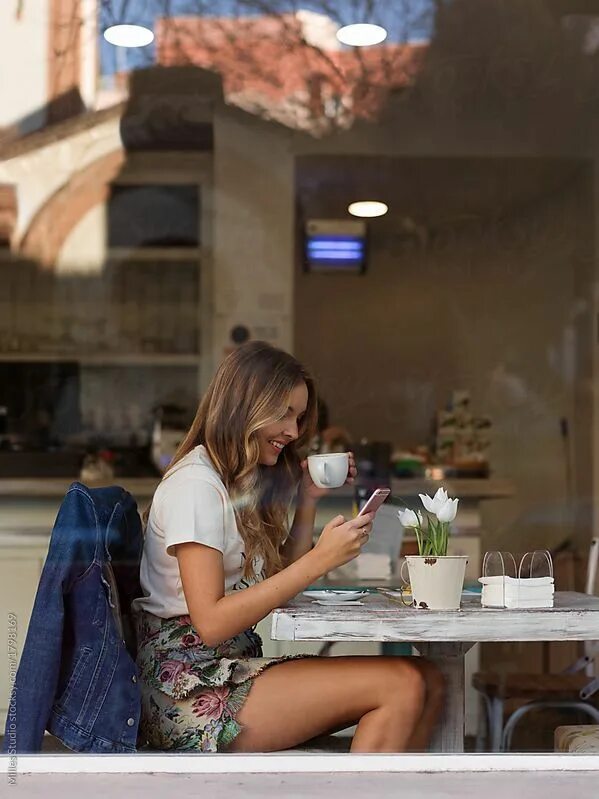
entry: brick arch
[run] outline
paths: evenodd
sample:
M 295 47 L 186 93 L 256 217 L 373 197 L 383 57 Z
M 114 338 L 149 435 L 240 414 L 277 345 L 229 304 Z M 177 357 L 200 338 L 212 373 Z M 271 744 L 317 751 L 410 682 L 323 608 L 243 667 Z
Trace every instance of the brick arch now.
M 23 254 L 34 259 L 48 267 L 55 264 L 62 246 L 71 232 L 90 209 L 107 200 L 111 183 L 118 173 L 124 161 L 124 152 L 121 148 L 98 159 L 74 174 L 67 183 L 55 192 L 36 213 L 21 241 L 19 249 Z

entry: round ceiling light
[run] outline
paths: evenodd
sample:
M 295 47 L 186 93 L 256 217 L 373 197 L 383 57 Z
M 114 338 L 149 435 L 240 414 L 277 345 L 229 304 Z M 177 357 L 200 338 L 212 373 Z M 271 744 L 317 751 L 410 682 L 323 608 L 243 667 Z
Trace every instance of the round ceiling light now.
M 388 206 L 384 202 L 368 200 L 370 201 L 360 201 L 351 203 L 348 207 L 348 211 L 351 215 L 359 217 L 377 217 L 386 214 L 388 210 Z
M 337 39 L 343 44 L 357 47 L 374 45 L 379 44 L 385 40 L 387 36 L 387 30 L 379 25 L 367 23 L 357 23 L 344 26 L 339 29 L 336 34 Z
M 104 32 L 104 37 L 110 44 L 121 47 L 143 47 L 149 45 L 154 39 L 154 35 L 152 31 L 144 26 L 127 24 L 119 24 L 107 28 Z

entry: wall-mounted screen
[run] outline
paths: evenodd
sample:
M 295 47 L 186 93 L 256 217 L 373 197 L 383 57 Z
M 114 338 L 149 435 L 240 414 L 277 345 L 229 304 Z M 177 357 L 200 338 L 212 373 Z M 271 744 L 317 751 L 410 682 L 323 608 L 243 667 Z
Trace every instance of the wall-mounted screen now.
M 366 270 L 367 231 L 365 222 L 357 221 L 326 219 L 311 219 L 306 222 L 304 246 L 304 262 L 306 271 L 313 272 L 345 273 L 349 272 L 362 273 Z

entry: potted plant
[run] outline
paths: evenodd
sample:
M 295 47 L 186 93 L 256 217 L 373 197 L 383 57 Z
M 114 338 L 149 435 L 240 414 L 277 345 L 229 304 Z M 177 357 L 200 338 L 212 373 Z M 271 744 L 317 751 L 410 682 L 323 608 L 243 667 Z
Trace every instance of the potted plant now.
M 407 566 L 413 606 L 424 609 L 459 609 L 467 562 L 467 556 L 453 556 L 447 555 L 450 525 L 455 518 L 459 500 L 450 498 L 444 488 L 439 488 L 434 497 L 423 494 L 419 495 L 427 514 L 407 508 L 398 512 L 400 522 L 403 527 L 414 530 L 418 546 L 418 555 L 408 555 L 405 559 Z

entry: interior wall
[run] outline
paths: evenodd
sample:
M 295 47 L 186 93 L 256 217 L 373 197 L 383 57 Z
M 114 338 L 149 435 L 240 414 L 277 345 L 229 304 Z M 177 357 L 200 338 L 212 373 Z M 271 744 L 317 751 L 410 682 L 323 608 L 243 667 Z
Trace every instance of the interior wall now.
M 212 364 L 214 369 L 233 345 L 230 333 L 235 326 L 245 326 L 252 338 L 265 340 L 288 351 L 292 348 L 292 321 L 294 276 L 293 245 L 294 237 L 293 156 L 290 150 L 288 134 L 276 125 L 269 125 L 246 114 L 225 108 L 216 110 L 214 121 L 214 199 L 211 219 L 213 224 L 212 280 L 213 324 Z
M 593 266 L 593 213 L 591 173 L 583 170 L 559 190 L 493 220 L 464 223 L 424 243 L 389 229 L 377 233 L 376 219 L 371 222 L 368 270 L 364 276 L 306 274 L 298 257 L 295 298 L 295 353 L 313 370 L 334 422 L 346 426 L 356 438 L 391 440 L 397 448 L 412 447 L 428 441 L 435 412 L 446 403 L 453 388 L 471 390 L 474 411 L 491 415 L 493 422 L 492 473 L 512 479 L 517 490 L 514 499 L 484 504 L 485 525 L 493 547 L 551 546 L 570 536 L 583 540 L 590 530 L 591 430 L 591 285 Z M 565 443 L 560 434 L 560 418 L 569 420 L 574 500 L 568 512 Z M 498 159 L 495 169 L 505 168 Z

